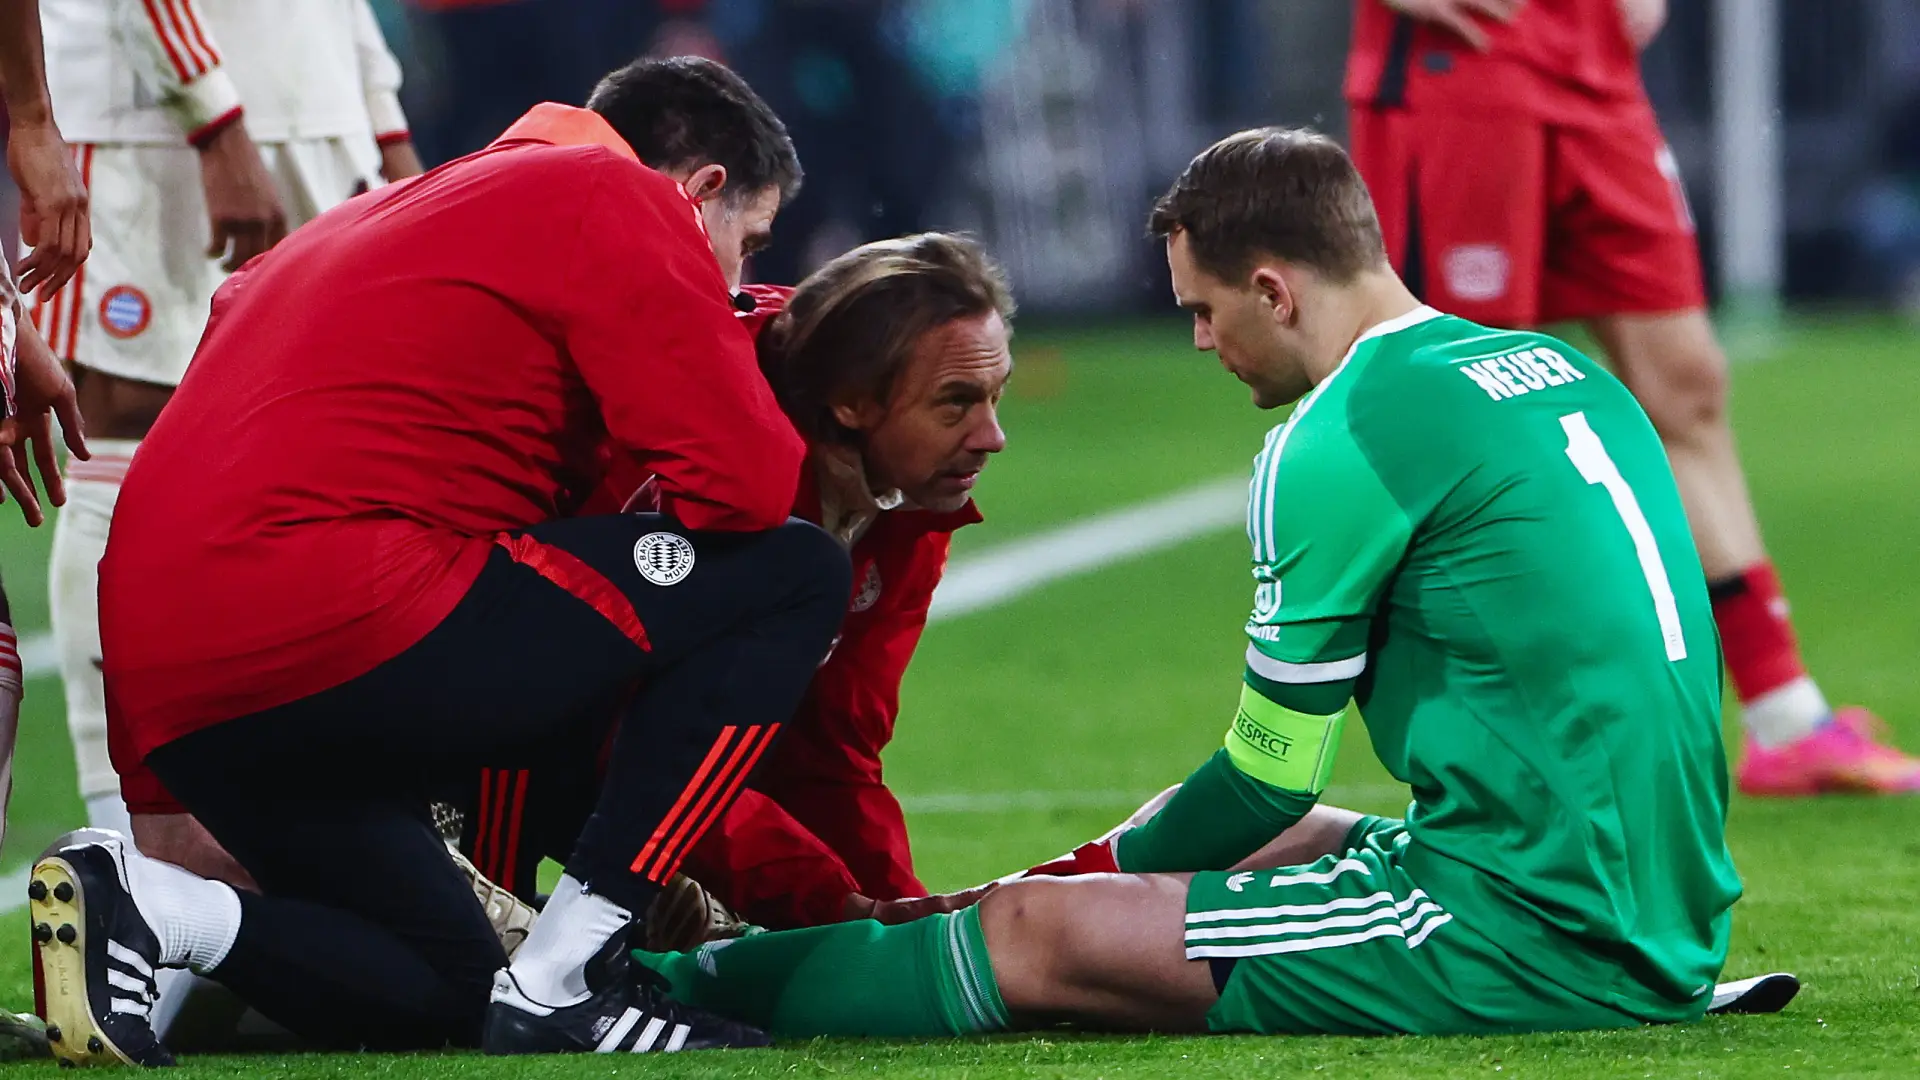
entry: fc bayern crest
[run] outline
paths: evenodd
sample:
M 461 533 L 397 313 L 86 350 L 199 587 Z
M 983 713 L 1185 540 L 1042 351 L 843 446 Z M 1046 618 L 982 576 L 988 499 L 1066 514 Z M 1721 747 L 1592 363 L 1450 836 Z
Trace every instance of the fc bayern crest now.
M 99 307 L 99 316 L 102 327 L 110 336 L 121 339 L 132 338 L 145 330 L 151 321 L 152 304 L 144 292 L 132 285 L 115 285 L 103 294 Z
M 882 579 L 876 562 L 869 562 L 860 585 L 851 602 L 850 610 L 855 613 L 868 611 L 876 604 L 882 593 Z
M 640 538 L 634 546 L 634 559 L 637 570 L 647 581 L 658 586 L 671 586 L 685 579 L 692 571 L 696 558 L 694 546 L 685 538 L 672 532 L 653 532 Z

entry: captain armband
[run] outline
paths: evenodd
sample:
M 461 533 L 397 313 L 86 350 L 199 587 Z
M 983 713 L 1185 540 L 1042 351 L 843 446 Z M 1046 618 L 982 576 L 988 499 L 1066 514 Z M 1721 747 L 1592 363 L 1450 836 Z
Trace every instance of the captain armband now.
M 1251 686 L 1243 684 L 1239 707 L 1224 744 L 1232 763 L 1249 777 L 1286 790 L 1319 795 L 1329 782 L 1346 715 L 1345 707 L 1330 715 L 1313 715 L 1286 708 L 1266 698 Z

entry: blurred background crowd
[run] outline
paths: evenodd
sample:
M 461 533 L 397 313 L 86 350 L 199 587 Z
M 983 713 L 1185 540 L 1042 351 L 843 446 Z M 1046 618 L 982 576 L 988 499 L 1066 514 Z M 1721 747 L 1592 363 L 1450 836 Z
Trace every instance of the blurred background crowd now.
M 790 124 L 809 176 L 805 191 L 779 223 L 779 241 L 755 267 L 763 280 L 789 280 L 854 242 L 921 228 L 972 228 L 1008 263 L 1028 309 L 1110 310 L 1163 304 L 1157 252 L 1140 238 L 1145 205 L 1197 149 L 1224 132 L 1261 123 L 1310 123 L 1338 133 L 1344 124 L 1339 91 L 1351 0 L 375 0 L 384 27 L 407 72 L 404 100 L 428 165 L 482 146 L 532 101 L 581 101 L 597 75 L 642 52 L 709 55 L 739 69 Z M 1789 300 L 1888 303 L 1920 312 L 1920 0 L 1778 0 L 1780 137 L 1784 160 L 1784 289 Z M 1667 27 L 1643 59 L 1649 88 L 1690 186 L 1713 279 L 1712 21 L 1707 3 L 1674 2 Z
M 792 281 L 826 258 L 867 239 L 927 228 L 968 229 L 983 237 L 1012 272 L 1027 311 L 1165 310 L 1159 251 L 1141 238 L 1145 207 L 1197 149 L 1230 130 L 1267 123 L 1310 124 L 1343 135 L 1340 87 L 1352 0 L 372 0 L 406 75 L 403 96 L 418 148 L 429 167 L 484 145 L 534 101 L 581 102 L 598 76 L 641 53 L 706 55 L 737 68 L 788 121 L 809 177 L 801 197 L 781 215 L 775 247 L 755 260 L 759 280 Z M 1899 307 L 1920 318 L 1920 0 L 1766 0 L 1778 25 L 1777 132 L 1781 158 L 1781 291 L 1789 301 Z M 1710 282 L 1716 281 L 1714 4 L 1674 0 L 1666 28 L 1643 58 L 1647 84 L 1691 191 Z M 1717 0 L 1738 15 L 1749 0 Z

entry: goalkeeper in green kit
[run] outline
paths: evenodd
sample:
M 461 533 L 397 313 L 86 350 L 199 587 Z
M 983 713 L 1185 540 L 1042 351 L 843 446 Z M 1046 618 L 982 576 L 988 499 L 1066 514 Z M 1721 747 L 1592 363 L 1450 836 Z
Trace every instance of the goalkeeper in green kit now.
M 1475 1033 L 1598 1028 L 1695 1019 L 1708 1009 L 1740 887 L 1723 837 L 1726 800 L 1718 642 L 1702 572 L 1660 439 L 1625 387 L 1566 343 L 1540 334 L 1489 329 L 1423 307 L 1389 269 L 1369 195 L 1343 150 L 1312 132 L 1260 128 L 1203 151 L 1155 207 L 1150 227 L 1166 240 L 1176 300 L 1193 315 L 1196 348 L 1214 352 L 1263 409 L 1300 402 L 1255 458 L 1247 517 L 1255 588 L 1237 700 L 1222 748 L 1146 819 L 988 893 L 976 907 L 899 926 L 856 922 L 710 944 L 688 954 L 638 954 L 683 1000 L 787 1035 L 955 1035 L 1068 1022 L 1101 1028 L 1274 1033 Z M 1413 791 L 1405 821 L 1316 810 L 1345 723 L 1362 715 L 1381 762 Z M 1222 871 L 1265 849 L 1314 860 L 1278 869 Z

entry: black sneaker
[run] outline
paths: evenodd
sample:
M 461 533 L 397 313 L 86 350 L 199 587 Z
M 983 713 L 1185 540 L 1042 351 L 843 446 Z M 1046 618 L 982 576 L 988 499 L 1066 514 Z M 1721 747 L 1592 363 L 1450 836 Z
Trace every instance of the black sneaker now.
M 668 999 L 658 975 L 630 961 L 628 933 L 617 934 L 588 967 L 589 998 L 579 1004 L 557 1008 L 540 1004 L 523 993 L 508 967 L 497 972 L 483 1028 L 482 1047 L 486 1054 L 676 1052 L 686 1050 L 768 1047 L 771 1039 L 758 1029 Z
M 65 1065 L 118 1064 L 169 1066 L 175 1063 L 150 1026 L 150 1017 L 157 996 L 158 938 L 139 912 L 130 893 L 125 865 L 127 839 L 104 830 L 80 830 L 57 839 L 32 867 L 28 890 L 31 930 L 46 1034 L 52 1053 Z

